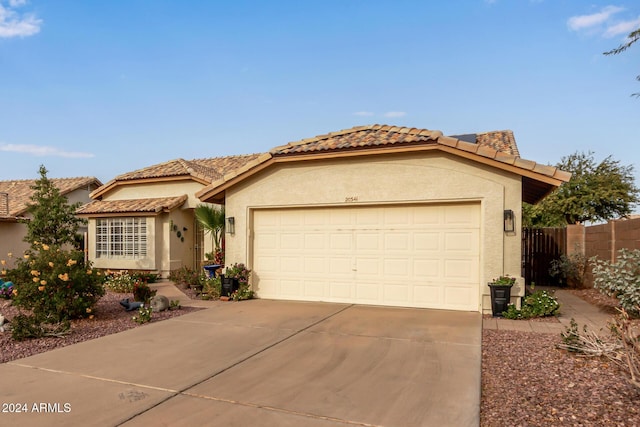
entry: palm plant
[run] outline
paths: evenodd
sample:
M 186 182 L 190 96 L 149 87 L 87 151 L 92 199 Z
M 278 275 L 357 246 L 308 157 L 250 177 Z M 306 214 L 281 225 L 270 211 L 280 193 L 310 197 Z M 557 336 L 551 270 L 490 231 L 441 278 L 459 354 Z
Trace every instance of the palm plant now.
M 195 209 L 195 216 L 198 222 L 203 228 L 205 232 L 211 235 L 214 254 L 214 259 L 221 264 L 222 261 L 222 252 L 221 248 L 225 225 L 225 214 L 224 205 L 219 208 L 206 204 L 198 204 Z

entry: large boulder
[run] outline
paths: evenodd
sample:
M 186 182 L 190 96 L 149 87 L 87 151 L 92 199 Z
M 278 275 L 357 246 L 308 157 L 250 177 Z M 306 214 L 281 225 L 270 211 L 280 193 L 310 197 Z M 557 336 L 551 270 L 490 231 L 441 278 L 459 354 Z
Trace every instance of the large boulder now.
M 168 298 L 166 296 L 162 295 L 157 295 L 152 298 L 150 303 L 152 308 L 154 312 L 159 312 L 170 309 L 170 302 Z

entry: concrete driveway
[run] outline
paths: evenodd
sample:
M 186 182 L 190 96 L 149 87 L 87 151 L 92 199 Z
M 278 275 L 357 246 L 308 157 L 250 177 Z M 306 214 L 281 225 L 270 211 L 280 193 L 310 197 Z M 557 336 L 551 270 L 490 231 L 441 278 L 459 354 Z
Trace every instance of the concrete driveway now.
M 479 422 L 482 320 L 480 313 L 262 300 L 222 303 L 212 308 L 31 357 L 0 365 L 0 425 L 208 426 L 337 426 L 352 425 L 395 426 L 477 426 Z

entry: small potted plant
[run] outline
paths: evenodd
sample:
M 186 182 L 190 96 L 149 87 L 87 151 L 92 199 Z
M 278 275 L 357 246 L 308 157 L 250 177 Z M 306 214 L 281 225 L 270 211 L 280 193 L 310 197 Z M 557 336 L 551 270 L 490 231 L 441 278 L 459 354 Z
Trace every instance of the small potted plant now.
M 495 317 L 502 317 L 502 312 L 507 311 L 510 300 L 511 287 L 515 284 L 516 278 L 505 275 L 497 278 L 488 283 L 491 291 L 491 301 L 492 315 Z

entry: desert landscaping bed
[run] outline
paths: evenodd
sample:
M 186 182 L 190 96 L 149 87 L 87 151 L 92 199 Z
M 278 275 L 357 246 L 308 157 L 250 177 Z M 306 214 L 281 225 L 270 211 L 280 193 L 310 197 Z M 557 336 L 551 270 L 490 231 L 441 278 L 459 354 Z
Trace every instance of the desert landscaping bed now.
M 10 332 L 0 332 L 0 364 L 54 349 L 138 327 L 143 327 L 147 324 L 140 325 L 131 319 L 138 311 L 127 312 L 119 303 L 122 299 L 131 298 L 131 294 L 122 294 L 109 291 L 98 301 L 93 311 L 94 317 L 71 321 L 71 334 L 61 337 L 53 337 L 23 340 L 19 342 L 12 339 Z M 152 323 L 185 314 L 201 309 L 193 307 L 182 307 L 177 310 L 168 310 L 152 314 Z M 18 313 L 17 309 L 11 306 L 9 300 L 0 300 L 0 312 L 10 320 Z

